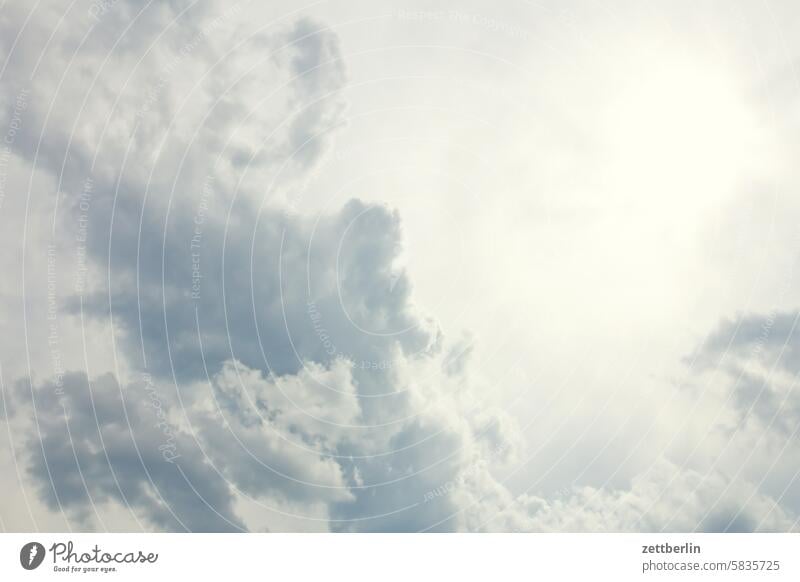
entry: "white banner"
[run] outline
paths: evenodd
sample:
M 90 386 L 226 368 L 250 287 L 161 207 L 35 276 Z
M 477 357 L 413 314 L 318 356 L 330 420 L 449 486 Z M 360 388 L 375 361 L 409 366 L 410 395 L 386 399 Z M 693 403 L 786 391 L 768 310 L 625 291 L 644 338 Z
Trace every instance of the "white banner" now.
M 370 581 L 469 580 L 527 581 L 538 580 L 770 580 L 799 580 L 800 534 L 267 534 L 0 534 L 0 580 L 90 579 L 123 580 L 211 579 L 322 580 L 327 578 Z

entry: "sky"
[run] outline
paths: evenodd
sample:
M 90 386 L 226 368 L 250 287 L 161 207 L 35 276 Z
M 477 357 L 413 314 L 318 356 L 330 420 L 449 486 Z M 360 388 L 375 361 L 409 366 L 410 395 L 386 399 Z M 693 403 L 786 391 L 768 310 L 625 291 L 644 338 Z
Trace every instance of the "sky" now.
M 94 0 L 73 2 L 5 0 L 0 6 L 0 443 L 0 527 L 5 531 L 796 531 L 800 525 L 799 274 L 798 80 L 800 7 L 791 1 L 616 2 L 511 0 L 484 2 Z

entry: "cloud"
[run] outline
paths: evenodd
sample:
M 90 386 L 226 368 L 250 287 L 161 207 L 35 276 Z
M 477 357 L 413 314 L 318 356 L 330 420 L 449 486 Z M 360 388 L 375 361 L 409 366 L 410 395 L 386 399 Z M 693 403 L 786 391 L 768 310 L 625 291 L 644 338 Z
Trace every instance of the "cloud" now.
M 88 382 L 84 374 L 69 373 L 60 386 L 50 382 L 32 388 L 25 382 L 18 382 L 16 393 L 17 411 L 14 420 L 21 428 L 33 414 L 34 426 L 28 425 L 24 449 L 29 474 L 47 505 L 54 511 L 64 511 L 86 531 L 103 526 L 104 504 L 114 501 L 154 528 L 172 531 L 225 531 L 247 528 L 248 516 L 235 513 L 239 497 L 274 508 L 293 506 L 299 519 L 311 518 L 311 506 L 325 506 L 333 530 L 374 531 L 460 530 L 467 527 L 458 505 L 466 491 L 479 498 L 486 484 L 464 477 L 477 468 L 489 476 L 485 453 L 503 433 L 469 422 L 447 394 L 417 389 L 400 411 L 410 418 L 384 425 L 360 409 L 350 361 L 338 360 L 329 368 L 311 362 L 298 374 L 271 378 L 236 361 L 227 361 L 210 382 L 211 395 L 199 385 L 193 386 L 192 405 L 178 406 L 168 387 L 147 376 L 122 388 L 110 374 Z M 419 369 L 394 376 L 396 390 L 423 376 Z M 416 367 L 421 363 L 404 360 L 402 366 Z M 449 495 L 433 494 L 444 486 Z M 488 413 L 482 410 L 478 416 L 485 421 Z M 499 486 L 489 477 L 489 486 Z
M 800 424 L 800 400 L 796 395 L 795 378 L 800 369 L 800 347 L 797 330 L 800 315 L 795 312 L 773 312 L 763 314 L 748 314 L 739 316 L 735 320 L 723 319 L 693 356 L 700 372 L 719 371 L 727 377 L 729 388 L 740 422 L 757 422 L 768 431 L 776 431 L 784 437 L 794 436 Z
M 743 314 L 734 320 L 723 319 L 702 345 L 702 362 L 707 365 L 712 365 L 715 357 L 719 359 L 727 357 L 738 358 L 750 357 L 765 360 L 774 357 L 774 364 L 790 372 L 800 371 L 800 363 L 796 335 L 799 316 L 797 312 L 773 312 L 765 314 Z
M 113 325 L 126 376 L 149 379 L 118 381 L 119 372 L 88 380 L 86 374 L 68 373 L 63 396 L 53 383 L 33 383 L 43 445 L 32 437 L 25 442 L 30 475 L 51 510 L 63 509 L 87 528 L 100 527 L 103 512 L 96 503 L 117 502 L 158 530 L 247 530 L 250 516 L 236 512 L 242 501 L 296 514 L 300 524 L 322 512 L 336 530 L 461 529 L 457 495 L 426 499 L 428 492 L 454 480 L 489 448 L 502 441 L 509 424 L 464 403 L 467 345 L 448 347 L 436 325 L 411 303 L 411 282 L 396 260 L 402 236 L 400 216 L 389 208 L 352 199 L 340 208 L 317 216 L 292 194 L 324 153 L 330 132 L 343 124 L 345 72 L 335 34 L 307 17 L 247 39 L 237 47 L 236 12 L 205 10 L 166 26 L 185 6 L 176 4 L 154 19 L 143 20 L 113 55 L 113 68 L 102 68 L 119 15 L 110 13 L 76 61 L 100 73 L 89 81 L 70 75 L 58 91 L 59 111 L 51 118 L 37 104 L 31 107 L 18 153 L 59 179 L 59 231 L 71 247 L 80 233 L 88 263 L 85 285 L 65 301 L 70 315 Z M 69 63 L 52 57 L 32 88 L 33 95 L 46 96 Z M 57 34 L 53 45 L 63 49 L 85 26 Z M 148 404 L 154 389 L 164 430 L 152 430 L 158 421 Z M 150 50 L 160 28 L 171 31 Z M 47 136 L 37 158 L 38 133 Z M 91 405 L 100 398 L 106 404 L 99 412 Z M 62 403 L 71 412 L 62 420 Z
M 225 484 L 205 461 L 205 457 L 192 436 L 179 428 L 169 417 L 169 411 L 153 388 L 143 383 L 122 387 L 109 374 L 90 381 L 82 373 L 69 373 L 64 379 L 62 387 L 49 382 L 32 388 L 26 380 L 18 382 L 16 388 L 17 399 L 34 419 L 34 425 L 28 427 L 24 441 L 28 462 L 28 472 L 45 502 L 54 511 L 65 512 L 78 522 L 78 529 L 92 529 L 103 524 L 102 510 L 106 502 L 114 501 L 138 515 L 159 529 L 171 531 L 237 531 L 243 529 L 243 523 L 234 515 L 232 499 Z
M 733 483 L 719 472 L 702 473 L 691 469 L 682 468 L 666 460 L 659 460 L 649 470 L 634 479 L 629 490 L 606 490 L 589 487 L 580 488 L 562 499 L 548 501 L 532 496 L 523 496 L 518 501 L 519 506 L 525 509 L 530 520 L 516 523 L 534 531 L 651 532 L 661 531 L 672 532 L 700 531 L 706 532 L 794 531 L 797 526 L 775 500 L 757 492 L 752 484 L 740 481 Z
M 328 369 L 313 363 L 297 375 L 267 379 L 259 372 L 232 361 L 226 363 L 213 380 L 214 397 L 198 403 L 200 409 L 190 411 L 192 426 L 203 442 L 205 453 L 237 488 L 253 496 L 281 496 L 287 500 L 324 503 L 349 501 L 352 497 L 340 467 L 332 456 L 338 444 L 340 423 L 354 423 L 359 415 L 359 407 L 348 366 L 341 360 Z

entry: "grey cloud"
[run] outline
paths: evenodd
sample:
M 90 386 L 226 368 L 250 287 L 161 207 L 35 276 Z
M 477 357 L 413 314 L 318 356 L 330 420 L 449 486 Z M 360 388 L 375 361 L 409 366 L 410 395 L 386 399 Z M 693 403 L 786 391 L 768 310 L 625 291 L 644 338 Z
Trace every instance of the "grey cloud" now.
M 395 451 L 389 457 L 379 456 L 359 460 L 355 465 L 364 482 L 375 486 L 353 490 L 357 502 L 335 506 L 332 514 L 334 529 L 346 531 L 422 531 L 430 528 L 435 531 L 454 531 L 460 529 L 457 513 L 457 498 L 453 496 L 430 497 L 429 492 L 456 479 L 463 467 L 466 441 L 458 432 L 443 425 L 441 419 L 423 417 L 407 424 L 389 440 L 389 450 Z
M 718 361 L 724 362 L 724 358 L 729 356 L 739 358 L 747 357 L 768 360 L 771 356 L 777 366 L 790 372 L 800 371 L 800 343 L 797 338 L 797 327 L 800 317 L 797 312 L 777 312 L 768 314 L 744 314 L 733 320 L 723 320 L 709 336 L 703 345 L 701 355 L 703 364 L 711 365 L 716 357 Z
M 347 79 L 335 34 L 307 18 L 240 38 L 236 23 L 246 19 L 246 4 L 176 2 L 151 6 L 133 21 L 126 11 L 143 8 L 116 2 L 98 23 L 79 10 L 69 11 L 57 31 L 57 11 L 40 10 L 22 29 L 28 13 L 12 9 L 2 24 L 7 42 L 22 31 L 16 51 L 10 52 L 4 77 L 5 115 L 13 108 L 13 97 L 23 89 L 30 90 L 28 108 L 15 144 L 17 153 L 58 177 L 63 197 L 77 196 L 87 178 L 95 179 L 99 191 L 131 197 L 141 203 L 142 193 L 151 190 L 150 203 L 166 207 L 167 197 L 191 195 L 199 190 L 205 177 L 213 167 L 228 195 L 237 187 L 261 198 L 279 170 L 281 183 L 288 183 L 313 165 L 324 150 L 331 130 L 340 125 L 344 105 L 340 91 Z M 36 77 L 29 78 L 37 57 L 46 47 Z
M 794 435 L 800 426 L 800 402 L 794 389 L 795 377 L 800 370 L 800 343 L 797 326 L 800 316 L 794 312 L 777 312 L 763 315 L 755 314 L 742 315 L 736 319 L 722 321 L 690 359 L 697 362 L 699 371 L 720 370 L 725 373 L 728 387 L 734 399 L 734 408 L 744 423 L 751 417 L 758 419 L 763 425 L 785 436 Z
M 146 409 L 133 419 L 128 443 L 120 433 L 106 472 L 99 438 L 87 433 L 75 464 L 62 444 L 68 423 L 59 425 L 56 402 L 41 405 L 47 442 L 42 456 L 30 440 L 31 474 L 48 503 L 89 520 L 92 498 L 131 505 L 159 529 L 182 529 L 170 513 L 195 515 L 183 524 L 190 530 L 223 530 L 245 526 L 231 508 L 240 494 L 268 503 L 327 505 L 332 528 L 346 530 L 460 529 L 457 495 L 423 501 L 427 492 L 453 480 L 479 454 L 482 431 L 443 405 L 436 413 L 425 408 L 449 397 L 437 384 L 459 383 L 464 362 L 450 366 L 445 380 L 440 359 L 443 341 L 435 325 L 412 308 L 410 281 L 393 265 L 401 235 L 399 215 L 384 207 L 354 200 L 320 218 L 288 213 L 276 203 L 295 177 L 308 171 L 322 154 L 329 132 L 342 123 L 344 70 L 336 37 L 305 18 L 287 32 L 254 38 L 252 45 L 272 47 L 274 54 L 264 60 L 247 45 L 211 69 L 221 43 L 209 34 L 185 60 L 175 54 L 192 31 L 183 29 L 163 47 L 176 67 L 148 59 L 139 64 L 135 46 L 115 55 L 115 68 L 102 74 L 88 96 L 88 109 L 76 120 L 66 103 L 81 103 L 87 87 L 68 80 L 58 97 L 63 106 L 45 129 L 46 145 L 37 162 L 60 179 L 67 240 L 84 213 L 87 225 L 87 251 L 96 275 L 83 298 L 73 297 L 70 309 L 106 321 L 112 314 L 127 364 L 150 373 L 162 389 L 163 407 L 172 411 L 182 456 L 174 464 L 159 462 L 156 444 L 142 437 Z M 44 115 L 38 106 L 31 108 L 28 143 L 21 139 L 21 153 L 31 160 Z M 125 401 L 143 395 L 106 377 L 93 382 Z M 93 420 L 77 387 L 67 397 L 82 420 Z M 148 488 L 145 470 L 153 472 L 156 487 L 171 490 L 161 503 Z M 202 489 L 175 481 L 178 467 L 204 484 Z M 130 461 L 139 442 L 153 454 L 138 465 Z M 430 376 L 429 395 L 418 393 L 419 375 Z M 81 197 L 88 177 L 93 181 L 89 205 Z M 208 74 L 194 94 L 187 94 L 197 75 Z M 124 91 L 116 72 L 134 73 Z M 51 88 L 39 82 L 33 94 L 45 98 Z M 83 63 L 98 63 L 99 54 L 87 54 Z M 195 508 L 200 497 L 208 503 L 205 510 Z M 102 132 L 107 119 L 117 131 Z M 52 387 L 36 389 L 44 397 Z M 57 475 L 51 487 L 48 470 Z M 274 90 L 274 100 L 261 99 Z M 112 109 L 110 96 L 120 96 Z
M 109 501 L 115 501 L 158 529 L 173 531 L 235 531 L 244 529 L 242 521 L 234 514 L 232 497 L 227 486 L 205 462 L 205 458 L 192 436 L 178 428 L 168 417 L 167 404 L 157 392 L 149 393 L 145 383 L 121 387 L 111 375 L 105 375 L 89 382 L 84 374 L 70 373 L 64 377 L 63 387 L 48 382 L 32 388 L 25 380 L 17 385 L 17 396 L 35 420 L 35 425 L 29 428 L 25 450 L 29 458 L 29 474 L 37 485 L 42 498 L 53 511 L 63 510 L 83 524 L 80 529 L 92 529 L 93 508 Z
M 87 310 L 104 317 L 109 311 L 124 331 L 128 353 L 143 365 L 140 346 L 144 347 L 148 368 L 165 377 L 175 373 L 179 380 L 195 380 L 217 372 L 224 361 L 235 358 L 250 367 L 264 369 L 279 375 L 298 372 L 304 359 L 327 364 L 344 356 L 356 362 L 382 362 L 390 366 L 395 347 L 407 354 L 423 351 L 434 341 L 427 323 L 414 315 L 408 303 L 409 291 L 402 288 L 389 292 L 393 243 L 399 236 L 399 218 L 383 209 L 352 200 L 336 215 L 322 218 L 316 225 L 310 220 L 268 210 L 258 217 L 244 202 L 228 229 L 209 213 L 201 227 L 198 246 L 192 249 L 196 215 L 186 206 L 170 214 L 165 232 L 159 216 L 146 215 L 141 235 L 128 217 L 137 215 L 136 209 L 117 208 L 117 219 L 109 232 L 111 248 L 111 304 L 105 292 L 86 298 Z M 357 370 L 362 391 L 381 391 L 371 380 L 381 372 Z M 386 335 L 372 335 L 360 332 L 359 328 Z
M 475 457 L 481 430 L 470 430 L 456 414 L 427 413 L 403 367 L 423 366 L 441 356 L 442 340 L 434 324 L 411 308 L 409 278 L 393 266 L 400 237 L 400 216 L 386 208 L 353 200 L 319 219 L 288 213 L 272 204 L 261 205 L 269 175 L 250 176 L 267 167 L 277 168 L 301 145 L 299 170 L 308 169 L 319 154 L 305 142 L 337 126 L 341 108 L 337 97 L 324 97 L 342 86 L 343 72 L 335 39 L 326 31 L 313 35 L 313 24 L 304 20 L 287 36 L 290 71 L 278 71 L 289 83 L 295 119 L 263 149 L 257 135 L 268 133 L 279 113 L 259 114 L 244 127 L 244 135 L 232 131 L 257 100 L 252 91 L 275 85 L 275 80 L 261 81 L 275 68 L 244 78 L 211 112 L 197 142 L 188 147 L 183 137 L 193 131 L 196 115 L 172 116 L 179 74 L 163 87 L 141 119 L 129 145 L 125 134 L 107 134 L 99 145 L 75 135 L 66 161 L 62 187 L 66 229 L 85 212 L 88 217 L 88 253 L 99 284 L 82 298 L 84 312 L 106 322 L 112 314 L 126 361 L 136 369 L 147 369 L 165 389 L 164 405 L 176 411 L 184 403 L 181 445 L 188 452 L 175 463 L 201 473 L 212 515 L 185 523 L 187 529 L 230 529 L 225 519 L 213 520 L 214 509 L 238 528 L 245 522 L 230 509 L 240 494 L 268 503 L 327 504 L 334 530 L 460 529 L 457 495 L 422 503 L 426 492 L 456 479 L 466 460 Z M 173 504 L 179 515 L 192 499 L 191 488 L 174 481 L 174 466 L 162 468 L 156 483 L 177 488 L 174 499 L 147 497 L 141 471 L 111 464 L 120 483 L 117 495 L 95 456 L 81 450 L 78 464 L 70 463 L 65 449 L 40 457 L 30 441 L 32 475 L 52 508 L 59 502 L 88 520 L 92 497 L 132 504 L 160 529 L 181 529 L 169 516 Z M 59 173 L 72 121 L 55 120 L 47 132 L 52 153 L 39 159 L 54 174 Z M 255 62 L 244 53 L 231 56 L 231 70 L 212 77 L 197 99 L 201 115 L 217 89 Z M 98 103 L 116 122 L 132 121 L 145 96 L 138 86 L 112 111 Z M 175 122 L 149 179 L 148 167 L 163 125 Z M 245 191 L 236 193 L 231 168 L 247 163 Z M 90 175 L 94 184 L 88 209 L 81 207 L 80 193 Z M 85 464 L 95 470 L 84 486 L 79 474 Z M 158 87 L 158 77 L 143 77 L 143 86 Z M 233 141 L 220 159 L 220 147 L 229 137 Z M 252 152 L 259 152 L 259 165 L 247 161 Z M 92 116 L 86 133 L 100 129 Z M 135 449 L 128 443 L 120 448 L 130 457 Z M 75 296 L 70 306 L 75 314 L 81 304 Z M 461 364 L 449 370 L 456 383 Z M 99 157 L 93 169 L 89 161 L 97 150 Z M 57 476 L 50 490 L 48 470 Z M 97 438 L 86 446 L 96 453 Z M 187 68 L 199 68 L 194 58 Z

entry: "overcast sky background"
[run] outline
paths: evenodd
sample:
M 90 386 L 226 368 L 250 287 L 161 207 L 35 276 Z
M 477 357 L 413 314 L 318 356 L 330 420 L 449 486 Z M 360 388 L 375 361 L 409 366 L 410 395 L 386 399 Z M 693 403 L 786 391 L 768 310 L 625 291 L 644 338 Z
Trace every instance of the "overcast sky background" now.
M 791 531 L 800 525 L 799 273 L 800 6 L 791 1 L 625 2 L 283 2 L 5 1 L 0 6 L 0 297 L 0 488 L 0 527 L 7 531 Z

